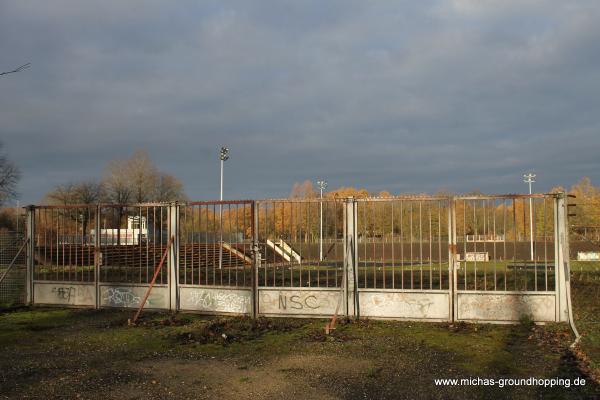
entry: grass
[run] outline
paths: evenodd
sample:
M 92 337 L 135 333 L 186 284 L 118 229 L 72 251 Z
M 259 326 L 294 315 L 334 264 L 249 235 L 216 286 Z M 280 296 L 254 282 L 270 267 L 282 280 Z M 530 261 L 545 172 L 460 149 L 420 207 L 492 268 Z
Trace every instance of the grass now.
M 600 387 L 593 379 L 600 367 L 600 263 L 572 263 L 571 282 L 576 323 L 583 337 L 575 354 L 568 349 L 573 337 L 566 324 L 535 325 L 526 319 L 516 325 L 448 324 L 363 320 L 355 322 L 341 321 L 330 336 L 325 335 L 322 320 L 209 317 L 184 313 L 174 314 L 144 312 L 136 327 L 126 325 L 134 311 L 37 308 L 17 308 L 0 314 L 0 393 L 7 398 L 37 397 L 56 398 L 223 398 L 394 398 L 600 398 Z M 588 384 L 579 388 L 507 387 L 440 387 L 433 384 L 435 378 L 477 377 L 488 378 L 531 377 L 586 377 Z

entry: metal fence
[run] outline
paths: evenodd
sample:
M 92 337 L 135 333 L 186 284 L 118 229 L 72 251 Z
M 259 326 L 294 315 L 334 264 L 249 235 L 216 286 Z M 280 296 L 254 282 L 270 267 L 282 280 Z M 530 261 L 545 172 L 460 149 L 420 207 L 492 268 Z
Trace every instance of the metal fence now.
M 349 198 L 258 200 L 121 205 L 29 207 L 28 220 L 30 244 L 28 264 L 32 279 L 27 299 L 37 304 L 55 304 L 92 307 L 138 307 L 144 297 L 148 308 L 251 315 L 326 316 L 339 313 L 355 317 L 429 320 L 515 321 L 525 314 L 539 321 L 563 321 L 567 317 L 565 273 L 562 264 L 568 271 L 567 208 L 563 194 L 537 195 L 471 196 L 444 197 L 422 196 L 354 199 Z M 156 268 L 165 259 L 164 268 Z
M 22 251 L 25 243 L 25 236 L 23 232 L 0 231 L 0 305 L 5 306 L 24 304 L 26 300 L 26 252 Z
M 258 272 L 258 284 L 265 287 L 340 287 L 342 278 L 343 256 L 343 232 L 344 216 L 343 201 L 326 199 L 322 201 L 315 199 L 308 200 L 267 200 L 257 202 L 257 231 L 261 260 L 261 267 Z
M 470 235 L 483 236 L 483 240 L 457 242 L 457 246 L 460 262 L 458 273 L 457 286 L 459 290 L 508 291 L 553 291 L 555 287 L 554 209 L 553 198 L 549 196 L 503 196 L 495 197 L 466 197 L 458 198 L 455 204 L 456 212 L 456 232 L 458 237 L 466 237 Z M 498 237 L 502 240 L 487 240 Z

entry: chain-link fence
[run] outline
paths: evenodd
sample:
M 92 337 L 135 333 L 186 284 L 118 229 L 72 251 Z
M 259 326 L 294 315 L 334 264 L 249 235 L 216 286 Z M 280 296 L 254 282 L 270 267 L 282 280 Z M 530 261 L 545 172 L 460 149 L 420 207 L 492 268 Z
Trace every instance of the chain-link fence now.
M 7 307 L 25 303 L 26 291 L 26 252 L 23 247 L 25 239 L 23 232 L 0 231 L 0 307 Z

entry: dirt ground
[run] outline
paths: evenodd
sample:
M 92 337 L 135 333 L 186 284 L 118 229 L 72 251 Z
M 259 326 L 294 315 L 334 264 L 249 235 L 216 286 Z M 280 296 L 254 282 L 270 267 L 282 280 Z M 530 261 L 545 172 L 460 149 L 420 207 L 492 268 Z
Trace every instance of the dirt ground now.
M 567 348 L 573 339 L 566 325 L 535 326 L 527 321 L 514 326 L 367 321 L 344 323 L 330 336 L 323 334 L 324 321 L 291 319 L 211 318 L 188 314 L 174 315 L 145 313 L 137 327 L 126 326 L 133 311 L 24 308 L 3 313 L 0 317 L 0 398 L 139 399 L 175 398 L 190 399 L 407 399 L 534 398 L 600 398 L 600 388 L 593 378 L 595 360 L 582 361 Z M 586 378 L 586 385 L 567 388 L 546 388 L 538 386 L 436 386 L 433 379 L 470 377 L 493 378 L 531 377 Z

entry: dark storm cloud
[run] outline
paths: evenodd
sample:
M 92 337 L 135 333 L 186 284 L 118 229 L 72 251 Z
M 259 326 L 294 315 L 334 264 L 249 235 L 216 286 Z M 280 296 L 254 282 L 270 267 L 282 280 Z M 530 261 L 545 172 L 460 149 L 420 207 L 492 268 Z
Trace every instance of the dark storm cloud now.
M 223 143 L 232 149 L 226 168 L 226 197 L 286 196 L 295 181 L 325 177 L 332 186 L 350 185 L 394 192 L 472 191 L 501 192 L 524 191 L 520 174 L 531 169 L 538 173 L 538 190 L 546 190 L 555 185 L 570 185 L 584 175 L 600 181 L 598 95 L 600 87 L 600 26 L 600 4 L 596 1 L 454 1 L 398 2 L 309 1 L 205 2 L 102 1 L 4 2 L 0 6 L 0 69 L 5 70 L 22 62 L 32 62 L 32 69 L 0 79 L 0 139 L 22 170 L 22 201 L 35 202 L 55 184 L 100 175 L 108 160 L 127 157 L 136 149 L 147 150 L 160 168 L 181 177 L 191 198 L 216 198 L 218 186 L 218 147 Z

